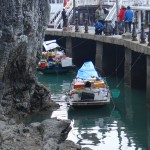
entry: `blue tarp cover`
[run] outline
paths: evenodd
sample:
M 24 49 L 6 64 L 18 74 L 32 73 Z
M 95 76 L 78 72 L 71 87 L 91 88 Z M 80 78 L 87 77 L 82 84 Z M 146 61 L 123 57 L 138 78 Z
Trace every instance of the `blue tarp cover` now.
M 93 77 L 98 77 L 97 71 L 96 71 L 92 62 L 90 61 L 86 62 L 85 62 L 80 69 L 79 69 L 76 77 L 79 78 L 86 80 Z

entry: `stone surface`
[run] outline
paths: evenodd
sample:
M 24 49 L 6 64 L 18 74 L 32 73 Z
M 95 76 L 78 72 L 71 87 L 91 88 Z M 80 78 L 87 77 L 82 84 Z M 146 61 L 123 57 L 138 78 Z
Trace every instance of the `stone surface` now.
M 41 53 L 45 30 L 47 26 L 50 17 L 49 15 L 50 9 L 49 0 L 34 0 L 30 1 L 22 0 L 21 1 L 17 0 L 11 0 L 7 1 L 3 0 L 0 0 L 0 45 L 0 104 L 2 107 L 1 111 L 5 114 L 11 115 L 17 112 L 21 112 L 20 115 L 22 114 L 29 113 L 33 111 L 38 111 L 44 109 L 50 108 L 52 103 L 50 97 L 50 93 L 45 87 L 38 84 L 34 75 L 36 68 L 36 56 Z
M 54 119 L 50 119 L 40 123 L 39 122 L 26 126 L 23 124 L 17 124 L 15 120 L 12 118 L 17 116 L 21 117 L 33 112 L 43 110 L 52 109 L 57 105 L 51 101 L 51 95 L 47 88 L 39 84 L 35 76 L 36 66 L 36 56 L 41 54 L 45 30 L 50 17 L 50 6 L 48 0 L 34 0 L 30 1 L 24 0 L 0 0 L 0 149 L 3 150 L 47 150 L 58 149 L 60 144 L 65 140 L 67 135 L 70 130 L 70 121 L 62 121 Z

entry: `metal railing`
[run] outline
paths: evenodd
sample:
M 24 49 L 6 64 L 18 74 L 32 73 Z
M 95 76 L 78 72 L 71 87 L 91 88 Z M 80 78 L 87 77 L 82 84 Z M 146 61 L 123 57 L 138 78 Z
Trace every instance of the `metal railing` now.
M 49 26 L 52 26 L 54 28 L 58 28 L 59 26 L 62 27 L 63 23 L 62 16 L 61 11 L 62 13 L 62 9 L 60 10 L 57 12 L 56 12 L 54 16 L 51 20 Z M 68 23 L 70 21 L 73 15 L 73 1 L 71 0 L 69 2 L 69 7 L 67 4 L 65 8 L 67 17 L 68 17 Z
M 117 20 L 117 16 L 116 12 L 117 14 L 116 10 L 117 6 L 116 8 L 116 3 L 115 3 L 112 8 L 109 12 L 106 18 L 104 19 L 107 20 L 111 20 L 113 24 L 114 22 L 115 24 L 115 21 Z M 120 0 L 118 4 L 119 7 L 119 9 L 122 4 L 123 0 Z

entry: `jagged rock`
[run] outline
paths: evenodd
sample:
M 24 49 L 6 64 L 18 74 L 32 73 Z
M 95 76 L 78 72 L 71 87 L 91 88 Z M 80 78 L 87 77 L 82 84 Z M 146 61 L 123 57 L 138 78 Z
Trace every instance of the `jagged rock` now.
M 83 148 L 81 149 L 83 150 L 93 150 L 91 148 L 85 147 Z
M 59 146 L 59 150 L 81 150 L 81 146 L 74 144 L 75 143 L 69 140 L 66 140 L 66 141 L 60 144 Z
M 50 138 L 54 138 L 58 140 L 56 141 L 62 141 L 66 139 L 66 135 L 67 135 L 71 128 L 70 127 L 70 123 L 72 123 L 68 120 L 64 121 L 66 120 L 63 121 L 54 119 L 46 119 L 48 120 L 43 120 L 45 121 L 41 122 L 41 125 L 39 129 L 43 139 L 43 141 L 47 141 Z
M 42 49 L 42 44 L 44 37 L 44 33 L 48 23 L 50 16 L 49 17 L 50 8 L 49 1 L 47 0 L 42 1 L 40 0 L 27 1 L 25 0 L 20 1 L 16 0 L 9 0 L 7 3 L 5 0 L 1 0 L 0 11 L 0 54 L 1 52 L 0 59 L 0 101 L 3 106 L 4 113 L 12 115 L 14 113 L 18 112 L 28 113 L 32 112 L 32 109 L 36 110 L 36 106 L 38 106 L 37 111 L 42 110 L 40 109 L 50 108 L 51 102 L 50 96 L 50 92 L 44 87 L 40 86 L 40 90 L 37 90 L 38 86 L 36 79 L 34 75 L 36 68 L 36 57 L 37 53 L 41 53 Z M 32 100 L 35 98 L 37 103 L 42 106 L 37 105 L 33 105 Z M 34 95 L 37 94 L 36 98 Z
M 52 138 L 50 138 L 46 143 L 44 146 L 42 150 L 58 150 L 59 145 L 58 145 L 56 140 Z M 65 150 L 65 149 L 64 148 L 64 150 Z
M 67 135 L 70 130 L 70 121 L 63 121 L 54 119 L 50 119 L 46 120 L 41 123 L 37 123 L 31 124 L 28 128 L 23 124 L 18 124 L 12 119 L 6 118 L 8 117 L 25 116 L 31 112 L 43 110 L 51 108 L 57 105 L 51 101 L 50 92 L 47 88 L 39 84 L 35 76 L 36 66 L 36 56 L 42 52 L 42 45 L 44 37 L 44 33 L 48 23 L 50 16 L 49 17 L 50 12 L 49 1 L 47 0 L 10 0 L 8 1 L 4 0 L 0 0 L 0 149 L 3 150 L 45 150 L 58 148 L 61 143 L 66 139 Z M 65 144 L 60 147 L 67 147 Z

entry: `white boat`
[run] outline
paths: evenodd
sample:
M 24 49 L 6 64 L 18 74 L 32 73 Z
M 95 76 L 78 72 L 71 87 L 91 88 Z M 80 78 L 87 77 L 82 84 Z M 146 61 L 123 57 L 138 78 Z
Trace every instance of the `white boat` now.
M 85 62 L 82 66 L 78 71 L 76 78 L 73 80 L 69 93 L 67 97 L 67 103 L 74 107 L 81 106 L 97 106 L 102 105 L 109 104 L 111 99 L 111 94 L 108 86 L 105 80 L 100 76 L 98 74 L 94 67 L 93 63 L 90 60 L 89 62 Z
M 42 53 L 42 58 L 39 60 L 37 68 L 37 71 L 41 71 L 41 72 L 50 74 L 53 73 L 62 73 L 67 72 L 73 68 L 74 67 L 72 63 L 72 58 L 66 56 L 65 51 L 65 50 L 60 47 L 57 43 L 56 40 L 51 40 L 49 41 L 45 41 L 43 42 L 44 50 Z

